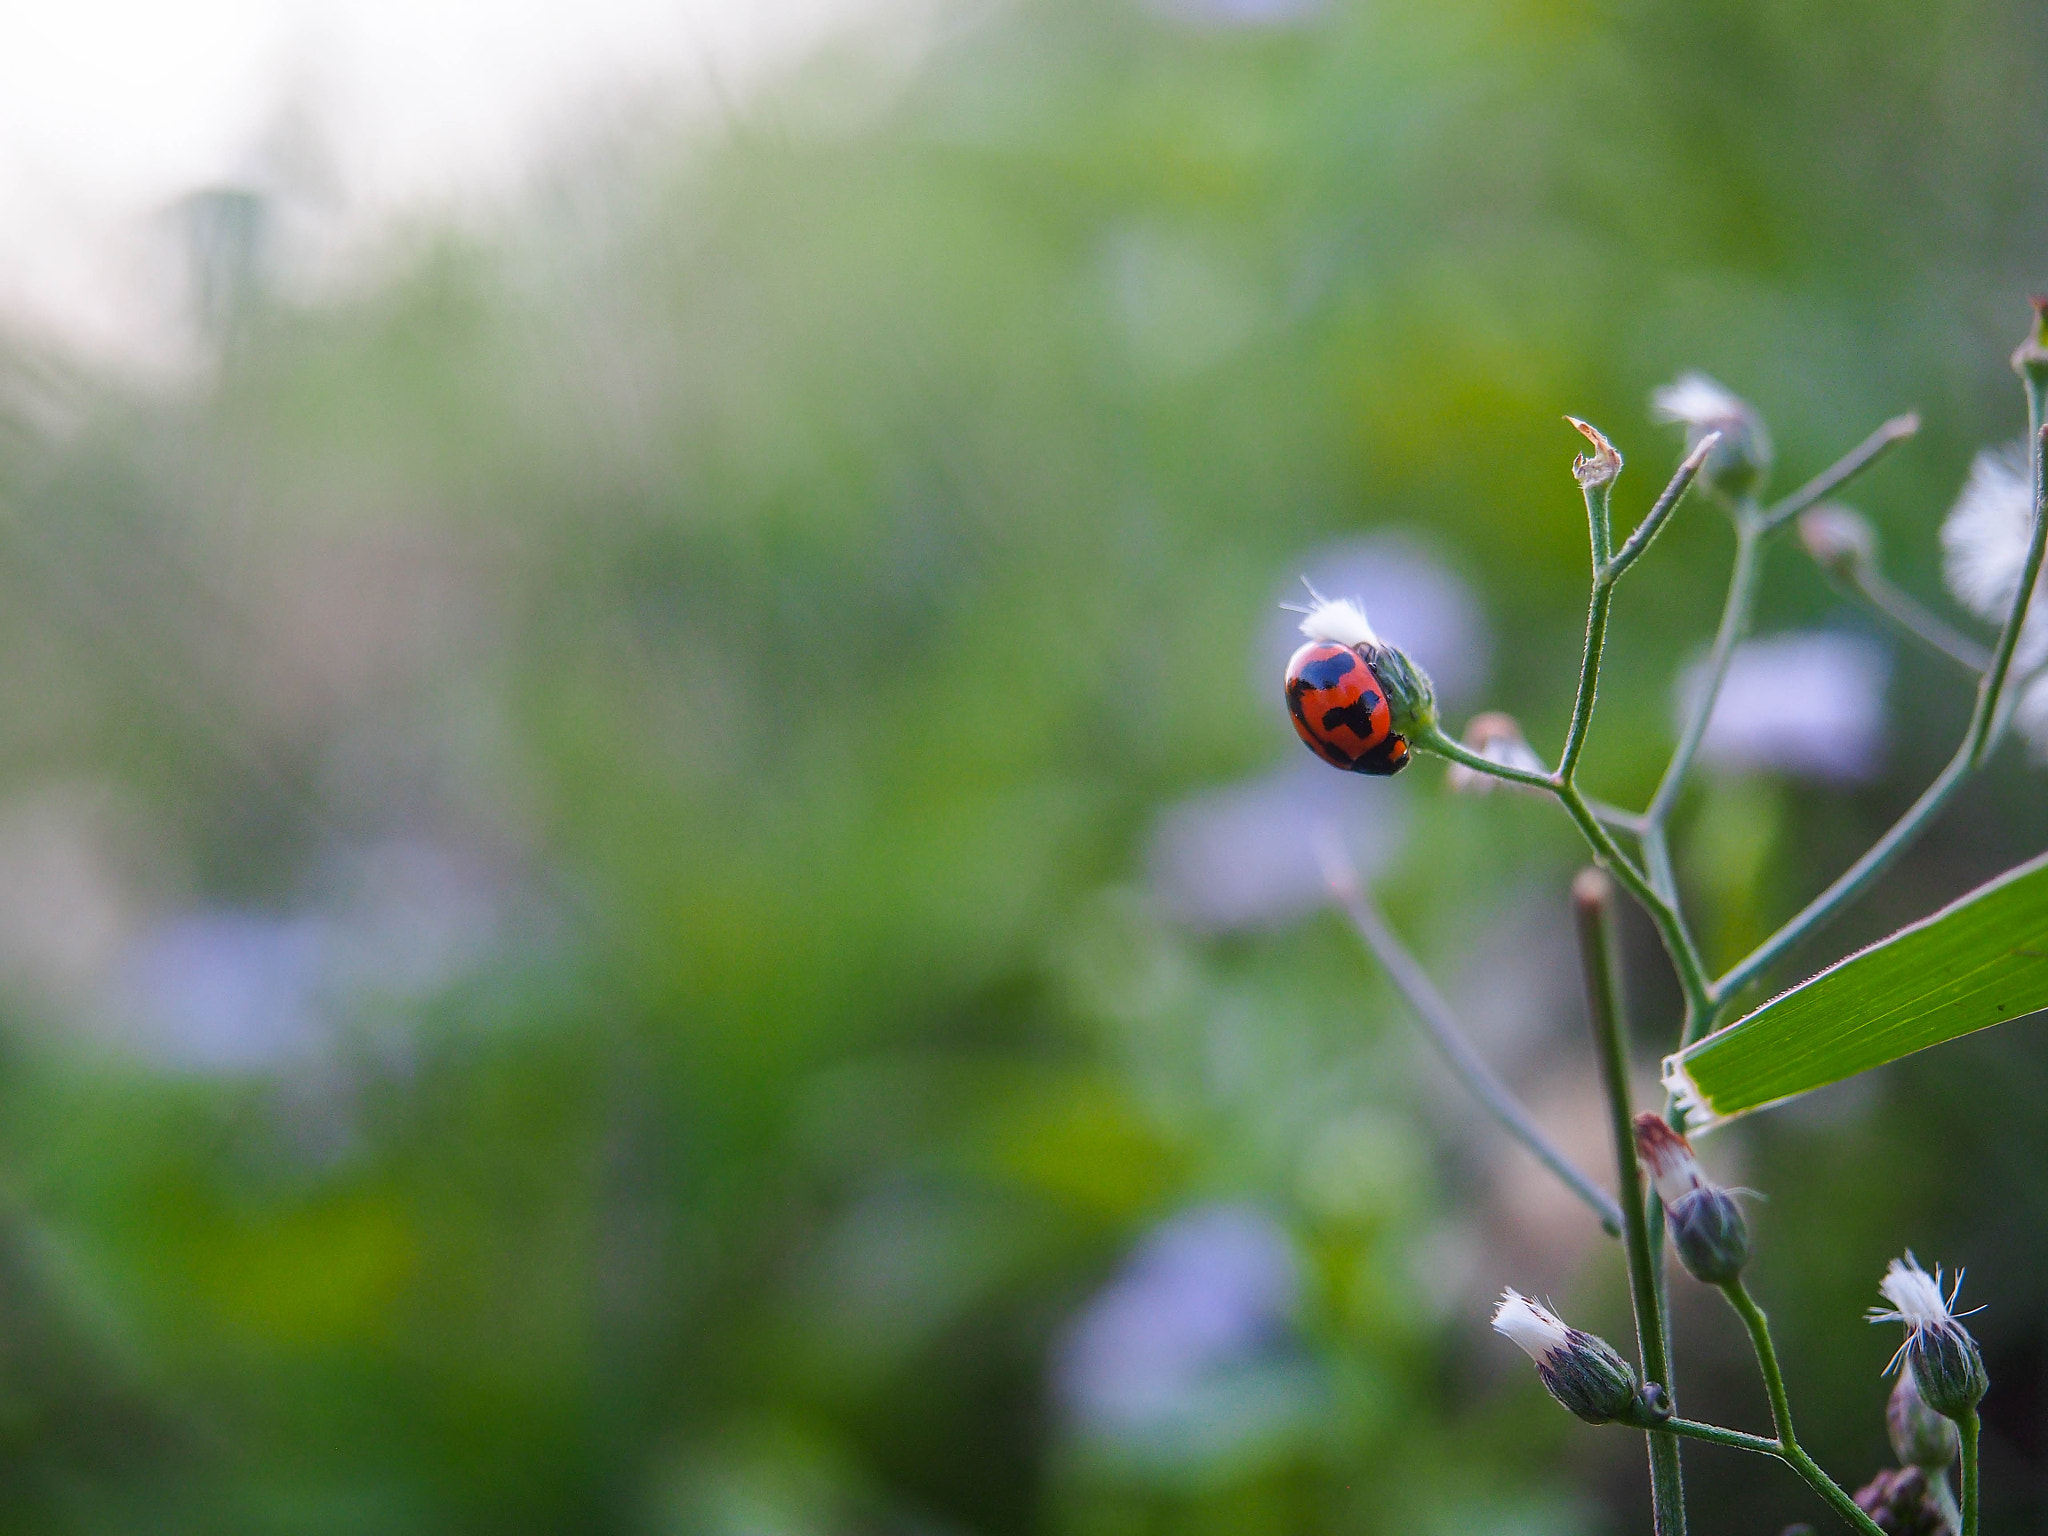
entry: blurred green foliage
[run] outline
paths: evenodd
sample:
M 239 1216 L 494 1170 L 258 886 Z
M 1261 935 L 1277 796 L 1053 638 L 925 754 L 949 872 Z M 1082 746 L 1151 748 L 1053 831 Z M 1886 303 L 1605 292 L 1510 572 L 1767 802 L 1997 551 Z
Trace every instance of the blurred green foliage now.
M 1936 524 L 1972 453 L 2021 420 L 2004 362 L 2048 250 L 2048 35 L 2032 5 L 1566 3 L 1172 7 L 1028 0 L 939 13 L 912 49 L 836 49 L 702 135 L 595 134 L 490 228 L 420 232 L 342 294 L 249 293 L 203 378 L 126 389 L 16 347 L 0 541 L 0 946 L 10 980 L 0 1086 L 0 1499 L 18 1531 L 912 1533 L 1572 1532 L 1639 1526 L 1640 1450 L 1560 1415 L 1482 1327 L 1490 1291 L 1550 1285 L 1586 1324 L 1623 1338 L 1618 1264 L 1574 1210 L 1522 1201 L 1532 1183 L 1454 1094 L 1334 919 L 1206 940 L 1162 916 L 1144 873 L 1164 805 L 1300 759 L 1258 655 L 1273 596 L 1314 546 L 1358 528 L 1403 528 L 1479 594 L 1499 644 L 1485 698 L 1554 743 L 1570 704 L 1586 576 L 1564 410 L 1601 422 L 1632 460 L 1617 502 L 1647 507 L 1676 443 L 1644 416 L 1650 386 L 1700 366 L 1760 406 L 1790 485 L 1908 405 L 1928 430 L 1857 490 L 1904 584 L 1937 599 Z M 1882 1458 L 1883 1339 L 1858 1321 L 1890 1253 L 1969 1265 L 1992 1369 L 1987 1496 L 2002 1528 L 2041 1514 L 2048 1359 L 2042 1045 L 2024 1026 L 1972 1040 L 1740 1134 L 1745 1180 L 1765 1190 L 1754 1285 L 1778 1319 L 1809 1443 L 1852 1482 Z M 1091 1433 L 1057 1387 L 1063 1340 L 1163 1221 L 1203 1208 L 1265 1212 L 1299 1264 L 1295 1311 L 1190 1422 L 1150 1442 Z M 1505 1070 L 1559 1094 L 1581 1063 L 1560 916 L 1575 844 L 1549 809 L 1510 797 L 1453 802 L 1429 765 L 1386 790 L 1409 830 L 1383 896 L 1447 982 L 1481 954 L 1548 973 Z M 1864 846 L 1948 752 L 1967 698 L 1939 661 L 1898 654 L 1886 773 L 1852 791 L 1756 777 L 1703 784 L 1681 832 L 1713 959 L 1730 960 Z M 1640 800 L 1669 749 L 1670 678 L 1712 628 L 1730 539 L 1704 502 L 1685 509 L 1622 597 L 1588 770 L 1600 793 Z M 139 1046 L 116 1003 L 137 944 L 194 911 L 229 968 L 376 931 L 290 1048 Z M 2048 801 L 2013 753 L 1801 972 L 2041 847 Z M 394 910 L 353 852 L 399 842 L 453 858 L 488 937 L 417 978 L 391 957 L 448 916 L 445 891 Z M 1692 1410 L 1756 1426 L 1764 1411 L 1729 1325 L 1681 1296 L 1679 1360 Z M 1790 1477 L 1690 1456 L 1701 1528 L 1766 1531 L 1816 1514 Z M 1768 572 L 1761 625 L 1861 624 L 1789 548 Z M 1673 1003 L 1646 931 L 1633 935 L 1646 1058 L 1664 1043 Z

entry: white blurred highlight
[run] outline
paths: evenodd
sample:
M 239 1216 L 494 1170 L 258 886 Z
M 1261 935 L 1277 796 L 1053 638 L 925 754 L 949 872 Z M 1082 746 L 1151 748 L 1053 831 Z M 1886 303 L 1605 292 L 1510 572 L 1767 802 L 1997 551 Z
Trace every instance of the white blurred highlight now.
M 1768 771 L 1831 781 L 1858 781 L 1877 773 L 1886 745 L 1885 693 L 1889 674 L 1888 654 L 1875 642 L 1858 636 L 1826 632 L 1794 632 L 1742 644 L 1735 651 L 1699 751 L 1703 765 L 1734 772 Z M 1678 687 L 1676 719 L 1688 718 L 1707 680 L 1704 661 L 1687 670 Z

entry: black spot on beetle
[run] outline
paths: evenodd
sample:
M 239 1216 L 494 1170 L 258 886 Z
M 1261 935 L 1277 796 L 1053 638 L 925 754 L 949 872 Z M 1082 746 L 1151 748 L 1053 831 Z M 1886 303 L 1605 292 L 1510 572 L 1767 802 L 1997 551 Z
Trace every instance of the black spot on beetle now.
M 1305 665 L 1297 675 L 1293 686 L 1306 689 L 1320 690 L 1336 686 L 1358 666 L 1363 665 L 1348 648 L 1315 660 Z
M 1329 709 L 1323 715 L 1321 726 L 1324 735 L 1336 728 L 1347 729 L 1362 741 L 1370 741 L 1375 733 L 1374 714 L 1381 704 L 1381 695 L 1368 689 L 1351 703 Z

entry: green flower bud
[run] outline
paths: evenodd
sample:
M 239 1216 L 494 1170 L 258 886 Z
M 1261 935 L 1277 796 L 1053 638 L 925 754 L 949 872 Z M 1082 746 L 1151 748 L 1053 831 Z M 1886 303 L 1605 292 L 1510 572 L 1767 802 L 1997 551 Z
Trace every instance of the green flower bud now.
M 1900 1463 L 1936 1473 L 1956 1462 L 1960 1454 L 1960 1439 L 1956 1424 L 1930 1407 L 1921 1395 L 1914 1372 L 1909 1365 L 1902 1365 L 1886 1408 L 1886 1421 L 1890 1442 Z
M 2012 355 L 2012 367 L 2036 389 L 2048 388 L 2048 296 L 2035 296 L 2030 300 L 2035 311 L 2034 324 L 2026 338 Z
M 1639 1382 L 1633 1367 L 1604 1340 L 1569 1327 L 1546 1308 L 1510 1288 L 1505 1291 L 1493 1317 L 1493 1327 L 1520 1347 L 1535 1363 L 1544 1386 L 1561 1404 L 1590 1425 L 1618 1420 L 1633 1421 L 1639 1405 Z
M 1751 1247 L 1746 1220 L 1729 1191 L 1707 1179 L 1687 1139 L 1656 1114 L 1646 1112 L 1635 1117 L 1634 1134 L 1639 1158 L 1650 1174 L 1666 1213 L 1673 1249 L 1688 1272 L 1704 1283 L 1720 1285 L 1736 1280 L 1750 1259 Z

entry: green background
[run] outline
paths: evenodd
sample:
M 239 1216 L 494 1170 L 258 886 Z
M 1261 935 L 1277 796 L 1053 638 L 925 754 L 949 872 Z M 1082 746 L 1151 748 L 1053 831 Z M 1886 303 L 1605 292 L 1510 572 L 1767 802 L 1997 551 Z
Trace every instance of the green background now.
M 1548 1295 L 1575 1323 L 1626 1340 L 1619 1258 L 1470 1109 L 1331 913 L 1212 935 L 1175 919 L 1149 870 L 1168 806 L 1309 761 L 1288 731 L 1266 642 L 1277 597 L 1330 541 L 1392 529 L 1473 593 L 1493 637 L 1491 675 L 1457 709 L 1508 708 L 1554 751 L 1580 646 L 1587 558 L 1565 411 L 1599 422 L 1631 459 L 1616 506 L 1639 515 L 1676 456 L 1647 392 L 1703 367 L 1766 413 L 1789 487 L 1908 406 L 1927 427 L 1855 488 L 1902 584 L 1939 601 L 1937 526 L 1975 451 L 2022 426 L 2006 358 L 2048 273 L 2048 27 L 2031 4 L 1554 3 L 1144 9 L 1122 0 L 941 5 L 907 46 L 840 46 L 703 129 L 595 126 L 490 218 L 410 226 L 346 283 L 308 288 L 262 240 L 268 205 L 217 192 L 187 211 L 238 233 L 208 287 L 206 364 L 173 382 L 124 382 L 25 335 L 7 343 L 0 479 L 0 865 L 12 873 L 0 1093 L 0 1524 L 21 1531 L 912 1533 L 1553 1533 L 1643 1529 L 1641 1445 L 1570 1419 L 1485 1321 L 1500 1285 Z M 2008 1531 L 2048 1518 L 2048 1042 L 2025 1026 L 1973 1037 L 1715 1139 L 1708 1161 L 1759 1191 L 1753 1288 L 1778 1321 L 1805 1440 L 1852 1487 L 1885 1460 L 1879 1371 L 1897 1340 L 1861 1321 L 1888 1256 L 1966 1265 L 1988 1361 L 1986 1519 Z M 1511 795 L 1453 798 L 1428 762 L 1391 784 L 1344 783 L 1352 834 L 1383 849 L 1379 893 L 1501 1065 L 1589 1162 L 1601 1155 L 1563 908 L 1576 842 L 1555 809 Z M 1883 773 L 1851 788 L 1707 773 L 1682 812 L 1678 854 L 1710 962 L 1730 963 L 1864 847 L 1945 760 L 1969 701 L 1945 663 L 1897 648 Z M 1059 1384 L 1077 1321 L 1165 1223 L 1221 1208 L 1292 1260 L 1292 1303 L 1147 1434 L 1092 1427 Z M 1705 501 L 1689 503 L 1622 590 L 1586 776 L 1596 792 L 1640 804 L 1670 748 L 1670 680 L 1712 630 L 1732 539 Z M 1781 985 L 2040 850 L 2048 782 L 2011 747 L 1877 892 L 1793 962 Z M 1675 1279 L 1686 1411 L 1762 1430 L 1766 1411 L 1734 1325 Z M 1699 1530 L 1768 1532 L 1825 1514 L 1787 1473 L 1702 1448 L 1687 1453 Z M 1765 573 L 1759 627 L 1871 630 L 1788 544 Z M 1627 932 L 1645 1081 L 1675 1028 L 1676 997 L 1644 924 Z

